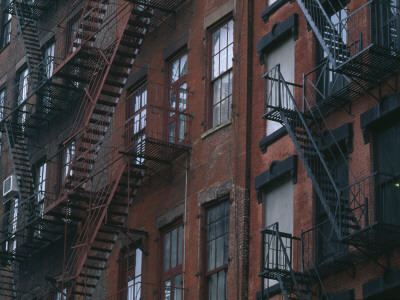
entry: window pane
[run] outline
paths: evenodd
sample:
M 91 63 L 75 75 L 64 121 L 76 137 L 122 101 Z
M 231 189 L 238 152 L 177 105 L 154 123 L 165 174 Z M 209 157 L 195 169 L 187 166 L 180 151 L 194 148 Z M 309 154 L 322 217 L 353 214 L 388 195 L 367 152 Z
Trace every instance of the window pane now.
M 187 87 L 186 83 L 185 83 L 180 86 L 179 109 L 179 111 L 184 111 L 186 108 L 186 102 L 187 96 L 186 87 Z
M 220 120 L 220 105 L 218 104 L 214 106 L 213 111 L 213 125 L 215 126 L 221 123 Z
M 142 251 L 140 249 L 136 249 L 135 254 L 135 277 L 137 277 L 141 275 L 142 265 Z
M 231 95 L 232 93 L 232 72 L 233 71 L 229 72 L 229 81 L 228 94 Z
M 226 74 L 226 75 L 222 77 L 221 90 L 221 94 L 222 94 L 221 98 L 223 99 L 227 97 L 228 97 L 229 93 L 229 74 Z
M 172 65 L 171 70 L 171 83 L 173 83 L 177 80 L 179 79 L 179 60 L 175 61 Z
M 227 48 L 223 49 L 220 53 L 220 72 L 219 72 L 220 74 L 226 71 L 227 69 Z
M 170 300 L 171 292 L 170 288 L 171 284 L 171 281 L 170 280 L 166 280 L 164 283 L 164 300 Z
M 228 113 L 229 111 L 229 101 L 230 100 L 226 99 L 221 102 L 221 123 L 229 119 Z
M 187 54 L 185 54 L 185 55 L 181 57 L 180 68 L 180 76 L 182 76 L 186 74 L 187 72 Z
M 213 58 L 213 78 L 214 78 L 218 77 L 220 73 L 219 70 L 219 54 L 216 54 Z
M 233 20 L 232 20 L 228 22 L 228 44 L 232 44 L 233 42 Z
M 183 233 L 183 226 L 180 226 L 178 229 L 178 265 L 181 265 L 182 263 L 182 251 L 183 245 L 182 241 Z
M 185 119 L 186 119 L 184 115 L 180 115 L 179 118 L 179 133 L 178 137 L 180 141 L 184 140 L 185 138 Z
M 175 93 L 171 95 L 170 100 L 170 108 L 171 110 L 175 110 L 176 108 L 176 95 Z M 173 116 L 174 114 L 174 112 L 170 112 L 170 116 Z
M 169 142 L 174 142 L 175 140 L 175 126 L 174 122 L 171 122 L 169 125 Z
M 180 300 L 182 299 L 181 294 L 182 296 L 182 288 L 181 290 L 182 284 L 182 275 L 180 274 L 176 276 L 175 275 L 174 282 L 174 288 L 175 286 L 174 293 L 174 300 Z
M 147 103 L 147 88 L 144 88 L 142 94 L 142 106 L 145 106 Z
M 209 283 L 209 299 L 212 300 L 217 300 L 217 273 L 210 276 Z
M 229 236 L 227 233 L 225 236 L 224 254 L 224 264 L 227 264 L 228 263 L 229 251 Z
M 221 267 L 223 265 L 224 257 L 224 247 L 225 241 L 224 236 L 222 236 L 216 239 L 216 261 L 215 268 Z
M 228 39 L 228 25 L 226 24 L 222 26 L 220 30 L 220 49 L 227 47 Z
M 224 220 L 226 218 L 223 218 L 219 219 L 216 223 L 216 235 L 217 237 L 223 235 L 225 232 L 225 227 L 224 229 L 225 225 Z
M 213 45 L 213 53 L 211 54 L 215 54 L 219 52 L 219 30 L 215 32 L 214 31 L 212 39 Z
M 207 271 L 209 271 L 215 269 L 215 240 L 211 240 L 213 241 L 208 242 L 207 249 L 207 256 L 208 260 L 207 267 Z
M 218 284 L 217 282 L 218 287 L 217 288 L 218 300 L 221 300 L 226 299 L 226 272 L 227 271 L 223 270 L 218 273 Z
M 227 59 L 228 69 L 232 68 L 233 58 L 233 45 L 229 45 L 231 46 L 228 46 L 228 57 Z
M 214 92 L 213 103 L 216 104 L 219 102 L 220 102 L 221 84 L 221 80 L 219 79 L 214 82 Z
M 171 268 L 172 268 L 176 267 L 177 259 L 177 229 L 174 229 L 171 234 Z
M 164 271 L 166 271 L 170 269 L 170 233 L 166 233 L 164 237 Z

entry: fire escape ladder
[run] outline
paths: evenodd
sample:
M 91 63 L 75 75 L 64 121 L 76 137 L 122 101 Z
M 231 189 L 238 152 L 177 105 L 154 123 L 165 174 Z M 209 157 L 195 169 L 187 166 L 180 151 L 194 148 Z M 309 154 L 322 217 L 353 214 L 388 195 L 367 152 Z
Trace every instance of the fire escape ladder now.
M 99 230 L 109 217 L 108 209 L 117 189 L 125 170 L 125 163 L 106 174 L 101 174 L 101 178 L 98 178 L 96 185 L 104 185 L 99 190 L 90 194 L 88 199 L 82 201 L 88 203 L 88 208 L 84 218 L 82 229 L 78 233 L 76 241 L 73 244 L 67 260 L 64 267 L 63 280 L 63 284 L 66 284 L 72 280 L 73 282 L 68 291 L 67 296 L 67 300 L 73 294 L 79 296 L 90 296 L 95 285 L 87 281 L 94 280 L 99 280 L 102 269 L 111 252 L 111 241 L 106 245 L 100 247 L 96 240 L 99 234 Z M 89 272 L 89 270 L 94 270 L 94 274 Z M 102 182 L 109 180 L 111 183 Z
M 312 29 L 328 57 L 334 68 L 346 61 L 351 56 L 346 44 L 342 37 L 341 32 L 346 31 L 347 26 L 346 23 L 340 20 L 338 23 L 333 24 L 329 15 L 342 9 L 346 9 L 345 1 L 343 4 L 343 0 L 325 1 L 325 6 L 318 0 L 297 0 L 298 5 L 299 5 Z
M 349 229 L 356 231 L 360 229 L 358 222 L 352 211 L 349 203 L 349 199 L 343 196 L 342 190 L 338 187 L 337 182 L 329 167 L 318 141 L 322 137 L 320 125 L 321 119 L 317 119 L 310 111 L 303 113 L 298 106 L 287 83 L 280 72 L 278 64 L 263 76 L 268 82 L 268 90 L 266 107 L 268 111 L 262 117 L 284 124 L 306 169 L 323 208 L 332 224 L 333 229 L 339 239 L 349 234 Z
M 1 265 L 0 270 L 0 298 L 3 299 L 17 299 L 17 291 L 15 283 L 16 282 L 14 266 L 15 267 L 16 263 L 10 260 L 7 260 L 7 264 Z
M 261 231 L 262 237 L 261 251 L 262 259 L 260 278 L 261 276 L 262 294 L 261 300 L 270 298 L 265 292 L 265 280 L 278 280 L 283 298 L 287 300 L 292 299 L 304 299 L 311 300 L 312 296 L 312 292 L 309 278 L 305 276 L 299 257 L 300 247 L 300 239 L 295 237 L 291 234 L 285 233 L 279 231 L 279 222 L 267 226 Z
M 33 190 L 34 182 L 27 150 L 28 144 L 27 138 L 24 135 L 20 128 L 16 128 L 11 120 L 5 120 L 4 124 L 8 143 L 10 151 L 11 160 L 15 175 L 17 179 L 18 183 L 18 190 L 20 202 L 30 197 Z
M 111 124 L 115 108 L 123 91 L 123 88 L 132 66 L 134 58 L 138 51 L 147 29 L 150 15 L 146 12 L 133 10 L 128 3 L 128 9 L 121 12 L 123 19 L 121 26 L 121 33 L 114 42 L 104 49 L 99 49 L 97 68 L 91 80 L 85 89 L 85 95 L 80 107 L 71 131 L 71 136 L 69 140 L 76 139 L 78 149 L 68 174 L 74 173 L 71 183 L 71 176 L 67 177 L 64 183 L 64 188 L 70 186 L 77 186 L 82 180 L 86 180 L 91 171 L 90 162 L 93 162 L 97 154 L 100 141 L 104 138 Z
M 40 78 L 39 65 L 42 59 L 42 54 L 40 46 L 38 33 L 37 28 L 37 22 L 36 17 L 34 13 L 33 7 L 29 4 L 25 2 L 21 2 L 13 1 L 14 10 L 18 25 L 18 29 L 21 34 L 21 37 L 25 55 L 26 57 L 26 62 L 29 72 L 29 81 L 31 82 L 31 86 L 35 89 L 37 88 Z

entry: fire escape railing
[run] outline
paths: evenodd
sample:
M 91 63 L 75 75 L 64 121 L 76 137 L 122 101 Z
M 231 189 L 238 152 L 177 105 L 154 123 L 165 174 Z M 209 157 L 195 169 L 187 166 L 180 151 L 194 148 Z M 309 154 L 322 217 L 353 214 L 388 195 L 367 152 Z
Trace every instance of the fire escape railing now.
M 297 0 L 306 18 L 328 58 L 335 72 L 346 74 L 357 86 L 365 91 L 383 82 L 400 68 L 400 42 L 399 44 L 400 28 L 399 15 L 400 7 L 392 5 L 391 3 L 374 0 L 370 1 L 351 12 L 347 9 L 345 1 L 327 1 L 323 4 L 318 0 Z M 347 15 L 334 18 L 331 16 L 344 10 Z
M 314 269 L 312 273 L 308 267 L 304 265 L 304 249 L 300 238 L 295 237 L 291 234 L 285 233 L 279 231 L 279 223 L 274 223 L 261 230 L 261 271 L 258 277 L 261 277 L 262 299 L 269 299 L 268 289 L 265 289 L 265 285 L 269 286 L 272 283 L 276 283 L 276 281 L 270 282 L 272 280 L 277 280 L 279 284 L 284 299 L 291 299 L 291 297 L 295 297 L 299 299 L 311 299 L 312 295 L 319 295 L 320 288 L 326 296 L 326 293 L 321 281 L 318 272 Z

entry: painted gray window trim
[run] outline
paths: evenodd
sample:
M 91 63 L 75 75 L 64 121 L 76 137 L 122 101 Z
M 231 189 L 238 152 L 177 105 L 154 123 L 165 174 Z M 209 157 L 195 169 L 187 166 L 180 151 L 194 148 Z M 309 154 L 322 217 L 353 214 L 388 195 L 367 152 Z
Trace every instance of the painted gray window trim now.
M 292 178 L 293 184 L 297 184 L 297 171 L 298 159 L 297 155 L 293 155 L 282 161 L 273 161 L 271 164 L 269 169 L 260 174 L 255 177 L 255 188 L 257 196 L 258 203 L 262 203 L 263 199 L 263 192 L 273 185 L 285 178 Z
M 260 64 L 264 65 L 265 61 L 264 60 L 264 55 L 271 51 L 273 48 L 282 43 L 285 38 L 292 36 L 295 41 L 298 37 L 298 14 L 293 14 L 282 22 L 276 22 L 273 26 L 271 31 L 260 39 L 257 43 L 257 51 L 259 56 Z
M 399 114 L 400 110 L 400 93 L 399 93 L 383 97 L 380 103 L 363 113 L 360 117 L 360 123 L 364 138 L 364 142 L 367 143 L 369 142 L 369 134 L 370 130 L 377 129 L 382 125 L 386 125 L 393 120 L 398 119 Z

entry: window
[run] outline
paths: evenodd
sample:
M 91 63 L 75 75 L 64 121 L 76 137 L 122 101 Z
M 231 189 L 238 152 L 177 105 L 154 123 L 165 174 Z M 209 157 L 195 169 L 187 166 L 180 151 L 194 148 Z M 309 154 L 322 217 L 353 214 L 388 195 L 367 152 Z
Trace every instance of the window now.
M 71 19 L 68 23 L 68 27 L 69 35 L 67 35 L 68 41 L 68 46 L 67 51 L 72 46 L 71 50 L 74 52 L 76 51 L 77 47 L 78 46 L 82 43 L 81 38 L 75 36 L 78 29 L 79 22 L 80 18 L 80 13 L 79 13 Z M 79 32 L 83 31 L 81 30 L 83 29 L 79 29 Z
M 61 158 L 62 162 L 61 167 L 61 180 L 60 182 L 62 186 L 62 184 L 67 176 L 68 176 L 69 168 L 75 153 L 75 148 L 76 144 L 75 141 L 71 141 L 70 143 L 65 146 L 61 153 Z M 73 175 L 73 170 L 71 170 L 69 175 Z
M 1 35 L 2 41 L 1 45 L 3 49 L 5 47 L 10 43 L 11 33 L 11 20 L 12 16 L 9 12 L 9 10 L 10 0 L 4 0 L 2 8 L 3 12 L 2 17 L 2 30 Z
M 5 115 L 4 111 L 5 109 L 5 105 L 6 91 L 4 88 L 0 90 L 0 121 L 3 120 L 3 119 Z M 1 156 L 2 144 L 2 132 L 0 132 L 0 154 Z
M 181 225 L 168 231 L 163 234 L 163 273 L 162 278 L 164 289 L 163 300 L 182 300 L 182 271 L 183 249 L 183 226 Z
M 268 226 L 277 222 L 279 223 L 279 231 L 284 233 L 293 234 L 293 189 L 293 181 L 290 179 L 288 179 L 279 184 L 275 184 L 265 192 L 264 204 L 265 222 L 265 226 Z M 278 281 L 270 279 L 265 279 L 265 286 L 270 287 L 278 283 Z M 272 257 L 276 255 L 275 249 L 269 249 L 269 257 Z M 280 257 L 280 261 L 284 261 L 283 257 Z
M 19 109 L 18 122 L 23 125 L 25 123 L 26 119 L 26 114 L 27 106 L 23 103 L 27 100 L 28 94 L 28 76 L 29 76 L 27 67 L 25 67 L 19 72 L 18 73 L 18 84 L 17 82 L 18 90 L 18 95 L 17 102 L 20 107 Z M 24 126 L 22 126 L 22 130 L 24 130 Z
M 55 45 L 55 43 L 56 42 L 52 41 L 48 43 L 47 44 L 44 49 L 43 52 L 44 62 L 43 60 L 44 66 L 44 74 L 46 78 L 51 78 L 53 74 L 54 68 Z
M 36 207 L 37 207 L 36 212 L 36 216 L 41 217 L 43 216 L 44 204 L 45 195 L 46 187 L 46 174 L 47 164 L 46 162 L 42 162 L 37 165 L 36 170 L 36 183 L 35 181 L 36 189 L 36 194 L 37 194 L 36 198 L 37 202 Z
M 121 272 L 122 280 L 122 290 L 126 291 L 124 299 L 129 300 L 137 300 L 141 298 L 141 285 L 142 263 L 142 251 L 138 248 L 128 247 L 122 250 L 122 274 Z
M 6 218 L 4 218 L 5 224 L 3 225 L 7 228 L 6 233 L 7 231 L 7 237 L 10 237 L 8 238 L 5 244 L 5 250 L 11 252 L 16 249 L 17 245 L 16 236 L 15 234 L 17 230 L 18 220 L 18 198 L 14 198 L 5 203 L 5 212 Z
M 56 300 L 66 300 L 67 298 L 67 288 L 64 288 L 63 291 L 58 291 L 56 296 Z
M 278 64 L 280 65 L 280 71 L 283 77 L 286 82 L 295 83 L 294 68 L 294 41 L 292 37 L 291 37 L 281 42 L 279 46 L 270 51 L 267 56 L 267 65 L 270 70 Z M 276 107 L 279 107 L 281 99 L 279 98 L 277 82 L 272 80 L 268 80 L 268 92 L 270 95 L 269 105 Z M 266 129 L 266 134 L 267 136 L 273 133 L 282 127 L 282 124 L 278 122 L 270 120 L 267 120 Z M 294 97 L 294 90 L 292 85 L 287 85 L 292 94 Z M 283 104 L 289 106 L 286 108 L 294 108 L 293 104 L 290 102 Z
M 129 144 L 133 146 L 138 146 L 139 148 L 137 152 L 138 155 L 135 161 L 139 164 L 143 163 L 144 161 L 143 155 L 145 151 L 144 147 L 145 143 L 141 143 L 146 139 L 146 127 L 147 105 L 147 84 L 144 84 L 134 90 L 130 97 L 130 115 L 127 117 L 130 117 L 130 124 L 133 123 L 130 130 L 131 134 Z
M 374 156 L 375 169 L 378 173 L 376 180 L 376 215 L 377 221 L 393 224 L 400 225 L 400 220 L 398 216 L 400 215 L 400 161 L 400 122 L 397 121 L 396 123 L 392 124 L 381 130 L 377 130 L 374 134 Z
M 211 32 L 212 39 L 211 51 L 212 55 L 211 62 L 211 78 L 212 102 L 211 104 L 212 126 L 216 126 L 231 118 L 232 92 L 232 76 L 233 54 L 233 20 L 231 20 Z
M 229 201 L 225 201 L 207 209 L 206 214 L 206 273 L 208 289 L 208 300 L 218 300 L 227 299 L 227 281 L 229 238 Z
M 187 100 L 187 54 L 185 53 L 172 61 L 170 64 L 170 81 L 169 106 L 170 110 L 168 126 L 168 140 L 171 142 L 179 142 L 185 139 L 185 116 L 179 112 L 186 112 Z

